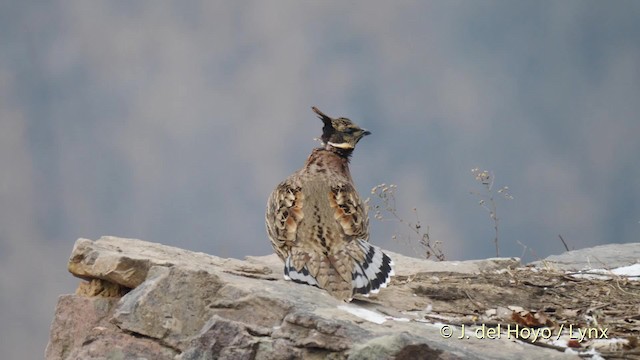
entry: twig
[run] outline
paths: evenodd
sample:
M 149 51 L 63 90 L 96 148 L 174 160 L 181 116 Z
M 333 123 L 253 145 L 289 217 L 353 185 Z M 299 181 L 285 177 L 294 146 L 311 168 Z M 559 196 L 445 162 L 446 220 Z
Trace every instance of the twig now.
M 483 304 L 480 303 L 474 300 L 466 290 L 463 290 L 464 293 L 470 301 L 476 305 L 477 307 L 482 308 L 484 307 Z
M 495 235 L 494 242 L 497 257 L 499 257 L 499 219 L 497 215 L 497 206 L 493 191 L 494 181 L 495 178 L 493 173 L 485 170 L 481 171 L 478 167 L 471 170 L 471 171 L 477 181 L 485 187 L 486 195 L 472 190 L 471 193 L 480 199 L 479 204 L 480 206 L 489 212 L 490 217 L 493 222 Z M 508 191 L 509 189 L 507 185 L 497 190 L 497 193 L 508 199 L 513 199 L 513 196 Z M 488 199 L 488 205 L 486 204 Z
M 558 235 L 566 250 L 566 251 L 570 251 L 566 243 L 561 235 L 560 234 Z
M 419 219 L 418 213 L 416 208 L 412 209 L 416 219 L 415 223 L 404 220 L 398 213 L 396 205 L 395 191 L 397 186 L 393 184 L 387 185 L 383 183 L 374 187 L 371 191 L 371 195 L 375 195 L 382 201 L 382 205 L 372 205 L 375 212 L 374 218 L 380 221 L 395 221 L 408 227 L 412 232 L 416 234 L 418 238 L 417 242 L 424 250 L 424 257 L 428 259 L 434 256 L 437 260 L 441 261 L 445 260 L 445 256 L 441 248 L 441 242 L 437 241 L 432 242 L 429 233 L 430 229 L 428 225 L 424 231 Z M 386 217 L 381 213 L 384 211 L 392 216 Z M 392 239 L 394 240 L 399 237 L 393 234 Z M 408 240 L 412 240 L 412 236 L 407 236 Z M 409 241 L 409 245 L 413 248 L 413 244 Z M 369 203 L 370 198 L 365 201 Z M 418 253 L 414 247 L 414 252 Z

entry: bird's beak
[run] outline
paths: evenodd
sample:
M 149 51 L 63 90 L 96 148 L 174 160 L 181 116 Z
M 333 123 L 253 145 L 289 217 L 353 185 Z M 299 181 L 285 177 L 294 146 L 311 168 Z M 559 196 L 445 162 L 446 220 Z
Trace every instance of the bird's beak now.
M 363 131 L 362 136 L 370 135 L 371 133 L 370 131 L 364 130 L 364 133 Z

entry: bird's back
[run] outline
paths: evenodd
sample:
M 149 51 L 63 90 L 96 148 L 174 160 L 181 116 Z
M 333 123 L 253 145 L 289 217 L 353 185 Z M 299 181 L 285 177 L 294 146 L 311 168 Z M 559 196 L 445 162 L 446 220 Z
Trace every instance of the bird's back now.
M 367 212 L 353 184 L 348 165 L 348 159 L 332 151 L 321 148 L 313 151 L 302 169 L 293 174 L 278 186 L 271 195 L 268 202 L 266 220 L 268 233 L 274 248 L 285 263 L 285 277 L 295 281 L 315 285 L 328 291 L 337 298 L 349 301 L 355 293 L 368 294 L 386 286 L 392 273 L 392 260 L 378 248 L 367 243 L 369 237 Z

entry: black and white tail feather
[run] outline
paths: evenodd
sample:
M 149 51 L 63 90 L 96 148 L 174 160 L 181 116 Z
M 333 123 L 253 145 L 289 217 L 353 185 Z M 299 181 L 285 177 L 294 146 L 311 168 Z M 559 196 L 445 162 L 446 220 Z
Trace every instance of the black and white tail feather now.
M 353 295 L 360 294 L 367 297 L 371 294 L 377 294 L 382 288 L 386 288 L 390 281 L 391 276 L 395 275 L 393 267 L 394 263 L 379 247 L 372 245 L 362 239 L 357 239 L 358 245 L 366 256 L 362 263 L 353 257 L 354 265 L 352 273 L 352 283 Z M 299 271 L 296 270 L 291 261 L 291 255 L 285 259 L 284 272 L 284 279 L 319 287 L 315 278 L 311 275 L 306 265 Z

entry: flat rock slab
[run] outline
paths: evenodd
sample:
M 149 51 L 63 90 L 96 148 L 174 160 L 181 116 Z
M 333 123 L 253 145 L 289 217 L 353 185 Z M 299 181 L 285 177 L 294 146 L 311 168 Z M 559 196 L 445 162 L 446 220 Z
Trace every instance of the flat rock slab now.
M 46 353 L 46 359 L 98 358 L 103 359 L 142 358 L 167 359 L 301 359 L 309 358 L 358 359 L 416 359 L 425 358 L 458 359 L 570 359 L 578 359 L 576 355 L 536 346 L 505 336 L 490 339 L 473 335 L 459 339 L 461 328 L 444 324 L 424 316 L 449 303 L 452 299 L 435 300 L 428 284 L 444 283 L 447 276 L 455 275 L 460 280 L 481 272 L 511 271 L 520 264 L 518 259 L 495 259 L 455 262 L 432 262 L 389 253 L 396 264 L 396 276 L 388 288 L 369 298 L 358 298 L 350 303 L 339 302 L 320 289 L 283 280 L 281 262 L 276 256 L 250 257 L 244 260 L 226 259 L 139 240 L 105 237 L 98 240 L 78 239 L 69 260 L 69 272 L 87 281 L 79 287 L 77 294 L 62 296 L 58 304 Z M 474 296 L 468 292 L 441 287 L 442 291 L 465 301 Z M 454 332 L 448 337 L 446 328 Z
M 530 265 L 540 268 L 550 268 L 568 271 L 578 271 L 596 269 L 609 269 L 631 265 L 640 263 L 640 243 L 627 243 L 625 244 L 611 244 L 603 245 L 577 250 L 568 251 L 559 255 L 552 255 L 540 261 L 531 262 Z

